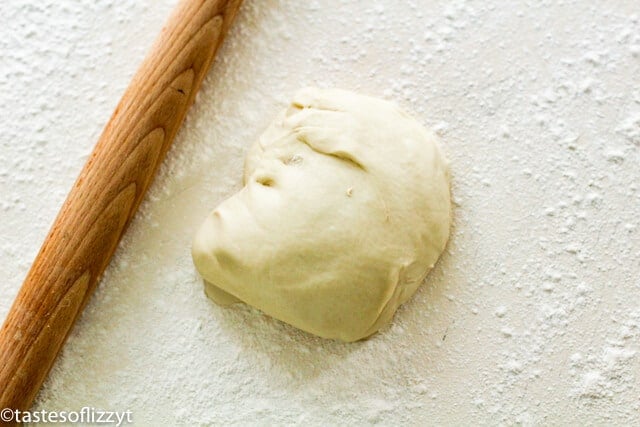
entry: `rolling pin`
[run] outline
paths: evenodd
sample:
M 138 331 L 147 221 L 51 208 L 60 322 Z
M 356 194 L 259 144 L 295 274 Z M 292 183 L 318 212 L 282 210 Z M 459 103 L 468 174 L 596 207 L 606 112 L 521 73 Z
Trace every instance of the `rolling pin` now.
M 29 409 L 72 327 L 92 293 L 151 182 L 154 174 L 169 148 L 224 37 L 238 10 L 241 0 L 181 0 L 146 58 L 133 78 L 69 194 L 49 232 L 0 330 L 0 408 Z

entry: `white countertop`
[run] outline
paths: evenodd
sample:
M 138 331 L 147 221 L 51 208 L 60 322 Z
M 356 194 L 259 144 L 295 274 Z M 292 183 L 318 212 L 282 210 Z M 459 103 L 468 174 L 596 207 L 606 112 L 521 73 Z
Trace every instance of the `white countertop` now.
M 73 330 L 36 403 L 37 410 L 80 410 L 84 405 L 109 410 L 132 410 L 135 425 L 262 424 L 414 424 L 632 425 L 640 423 L 640 10 L 638 1 L 337 1 L 247 0 L 146 200 L 82 317 Z M 399 310 L 391 326 L 367 341 L 345 345 L 311 336 L 245 307 L 221 308 L 206 300 L 190 257 L 190 240 L 201 221 L 216 204 L 240 188 L 242 158 L 247 148 L 298 88 L 311 85 L 345 88 L 392 99 L 439 133 L 452 164 L 455 225 L 448 249 L 416 295 Z M 176 2 L 172 0 L 4 0 L 0 7 L 0 318 L 4 318 L 58 210 L 126 86 Z

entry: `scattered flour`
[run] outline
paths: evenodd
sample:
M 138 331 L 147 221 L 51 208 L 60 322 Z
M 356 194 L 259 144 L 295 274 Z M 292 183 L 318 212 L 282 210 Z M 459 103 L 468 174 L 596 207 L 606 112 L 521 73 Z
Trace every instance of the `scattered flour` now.
M 38 409 L 74 410 L 86 406 L 132 411 L 138 425 L 276 424 L 343 425 L 381 424 L 640 425 L 640 190 L 640 21 L 637 1 L 510 1 L 408 1 L 401 6 L 386 1 L 247 1 L 167 159 L 95 295 L 73 332 L 36 403 Z M 291 95 L 305 85 L 336 86 L 396 100 L 440 134 L 453 165 L 455 224 L 448 250 L 413 299 L 399 310 L 392 325 L 369 341 L 344 345 L 309 336 L 246 307 L 223 309 L 208 302 L 189 256 L 190 239 L 210 208 L 239 189 L 244 152 Z M 0 3 L 0 116 L 0 316 L 4 316 L 66 194 L 136 68 L 176 0 L 25 1 L 9 0 Z

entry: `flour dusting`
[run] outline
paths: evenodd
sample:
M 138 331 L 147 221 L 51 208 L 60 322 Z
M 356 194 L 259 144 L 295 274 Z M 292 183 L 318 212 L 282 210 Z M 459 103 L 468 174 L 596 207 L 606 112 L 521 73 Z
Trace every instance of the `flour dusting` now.
M 401 6 L 389 1 L 309 1 L 247 1 L 143 205 L 37 400 L 36 409 L 75 410 L 88 406 L 131 411 L 136 425 L 302 424 L 315 425 L 468 425 L 640 425 L 640 106 L 640 21 L 637 1 L 510 1 L 407 1 Z M 393 100 L 439 134 L 453 168 L 454 229 L 449 247 L 417 294 L 400 309 L 390 327 L 365 342 L 343 344 L 312 337 L 245 306 L 220 308 L 207 301 L 189 255 L 191 237 L 209 210 L 241 187 L 242 162 L 246 150 L 296 90 L 305 86 L 339 87 Z M 0 211 L 0 315 L 7 311 L 55 215 L 126 86 L 176 1 L 172 0 L 27 1 L 9 0 L 0 3 Z

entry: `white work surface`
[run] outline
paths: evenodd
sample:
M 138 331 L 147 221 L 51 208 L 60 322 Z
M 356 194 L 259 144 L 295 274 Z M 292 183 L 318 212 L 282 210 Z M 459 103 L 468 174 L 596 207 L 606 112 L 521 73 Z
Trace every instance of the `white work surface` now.
M 149 192 L 89 305 L 73 330 L 36 403 L 36 409 L 77 410 L 86 405 L 107 410 L 132 410 L 135 425 L 284 424 L 318 425 L 407 424 L 639 425 L 640 417 L 640 7 L 639 1 L 500 1 L 339 1 L 247 0 Z M 310 336 L 245 306 L 221 308 L 207 300 L 189 254 L 191 237 L 210 210 L 240 188 L 244 152 L 298 88 L 311 85 L 345 88 L 394 100 L 439 134 L 453 167 L 454 228 L 447 250 L 416 295 L 400 309 L 391 325 L 367 341 L 347 345 Z M 62 202 L 130 80 L 176 2 L 172 0 L 2 0 L 0 12 L 0 318 L 4 318 Z

